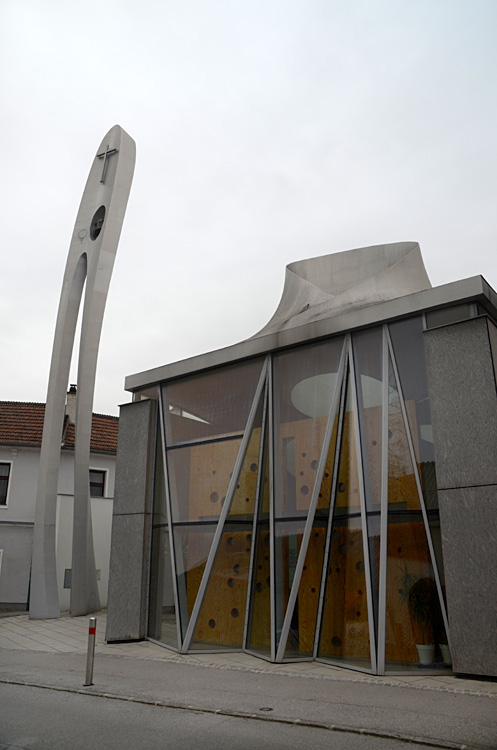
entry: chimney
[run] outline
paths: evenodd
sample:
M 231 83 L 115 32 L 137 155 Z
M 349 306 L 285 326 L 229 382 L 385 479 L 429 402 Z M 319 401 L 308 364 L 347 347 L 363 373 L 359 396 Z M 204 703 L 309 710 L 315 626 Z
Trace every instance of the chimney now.
M 66 401 L 65 414 L 68 419 L 69 424 L 75 424 L 76 412 L 76 408 L 77 386 L 74 384 L 70 384 L 70 387 L 66 397 Z

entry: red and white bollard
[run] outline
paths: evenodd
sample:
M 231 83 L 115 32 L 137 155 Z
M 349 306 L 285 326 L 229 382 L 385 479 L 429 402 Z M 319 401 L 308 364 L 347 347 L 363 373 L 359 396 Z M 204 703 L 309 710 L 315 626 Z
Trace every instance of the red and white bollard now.
M 96 617 L 90 617 L 89 621 L 88 640 L 87 660 L 86 667 L 86 680 L 83 686 L 89 686 L 93 684 L 93 669 L 95 645 L 96 627 Z

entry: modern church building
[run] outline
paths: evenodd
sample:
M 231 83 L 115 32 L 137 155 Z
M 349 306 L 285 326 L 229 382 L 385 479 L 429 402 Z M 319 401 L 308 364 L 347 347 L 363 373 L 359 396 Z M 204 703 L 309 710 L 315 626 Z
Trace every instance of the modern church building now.
M 406 242 L 358 249 L 289 264 L 281 303 L 267 326 L 254 337 L 233 346 L 127 377 L 126 387 L 133 395 L 132 403 L 121 406 L 110 571 L 107 637 L 108 642 L 149 638 L 181 653 L 240 650 L 277 662 L 313 659 L 376 674 L 453 670 L 457 673 L 497 676 L 497 296 L 481 276 L 431 288 L 417 243 Z

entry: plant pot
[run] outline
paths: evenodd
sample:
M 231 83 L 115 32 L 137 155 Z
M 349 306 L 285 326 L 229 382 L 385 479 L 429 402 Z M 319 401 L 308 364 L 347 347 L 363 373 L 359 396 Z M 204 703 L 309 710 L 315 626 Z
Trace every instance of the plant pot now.
M 432 665 L 434 661 L 435 648 L 435 644 L 416 644 L 419 660 L 420 665 L 425 666 Z
M 443 663 L 447 666 L 451 666 L 452 664 L 451 656 L 449 646 L 446 644 L 439 644 Z

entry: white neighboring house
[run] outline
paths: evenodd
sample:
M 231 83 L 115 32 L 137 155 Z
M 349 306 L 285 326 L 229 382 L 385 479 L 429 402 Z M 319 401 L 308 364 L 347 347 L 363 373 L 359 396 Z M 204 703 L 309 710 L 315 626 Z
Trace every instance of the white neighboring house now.
M 29 606 L 29 592 L 33 533 L 38 472 L 45 407 L 43 403 L 4 402 L 0 402 L 0 610 L 27 610 Z M 93 414 L 89 481 L 97 574 L 101 606 L 107 606 L 107 596 L 118 426 L 118 417 Z M 69 610 L 72 555 L 72 526 L 74 482 L 74 422 L 76 390 L 72 385 L 67 397 L 66 412 L 61 439 L 61 454 L 57 502 L 56 543 L 58 592 L 61 611 Z

